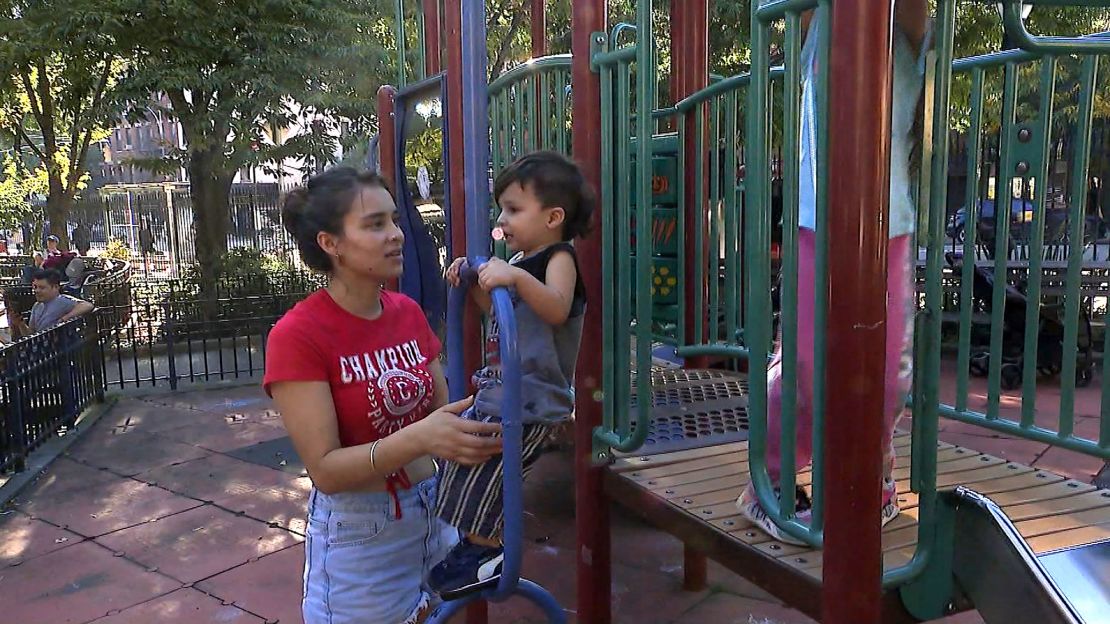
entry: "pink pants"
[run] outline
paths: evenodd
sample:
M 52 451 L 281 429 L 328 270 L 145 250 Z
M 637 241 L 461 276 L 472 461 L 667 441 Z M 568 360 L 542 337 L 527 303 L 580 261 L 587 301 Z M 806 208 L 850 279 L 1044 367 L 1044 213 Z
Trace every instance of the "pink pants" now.
M 893 437 L 894 428 L 902 415 L 912 379 L 912 350 L 914 297 L 915 283 L 912 234 L 890 239 L 888 250 L 886 361 L 884 408 L 884 444 L 886 451 L 884 458 L 884 475 L 890 476 L 894 460 Z M 816 258 L 815 232 L 802 227 L 799 231 L 797 338 L 798 356 L 796 370 L 797 389 L 796 444 L 795 464 L 799 471 L 812 461 L 813 443 L 813 405 L 815 278 Z M 767 465 L 772 481 L 777 483 L 781 472 L 782 346 L 781 336 L 768 371 L 768 415 Z M 826 388 L 826 394 L 836 392 L 836 388 Z M 837 424 L 826 422 L 827 428 Z

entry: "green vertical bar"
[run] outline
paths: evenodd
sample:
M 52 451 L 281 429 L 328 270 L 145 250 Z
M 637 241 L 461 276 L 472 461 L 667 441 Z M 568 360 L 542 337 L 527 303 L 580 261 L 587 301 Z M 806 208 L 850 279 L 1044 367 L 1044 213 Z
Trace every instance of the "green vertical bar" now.
M 624 416 L 624 432 L 628 429 L 629 410 L 631 403 L 631 336 L 633 315 L 630 298 L 618 295 L 633 292 L 633 271 L 630 223 L 633 209 L 630 196 L 632 180 L 630 162 L 630 123 L 632 113 L 630 99 L 630 66 L 622 61 L 617 68 L 616 145 L 616 160 L 618 169 L 615 176 L 617 191 L 616 204 L 618 208 L 617 217 L 617 289 L 618 297 L 616 330 L 617 336 L 616 353 L 622 365 L 618 369 L 617 386 L 622 389 L 620 396 L 623 402 L 618 404 L 618 409 Z M 636 258 L 636 267 L 643 272 L 644 258 Z
M 614 214 L 618 222 L 623 216 L 614 197 L 614 137 L 613 70 L 611 65 L 602 65 L 600 69 L 601 125 L 601 177 L 602 265 L 601 282 L 603 298 L 602 318 L 603 338 L 603 429 L 613 432 L 615 416 L 628 408 L 627 398 L 622 395 L 618 379 L 627 379 L 629 372 L 620 367 L 623 361 L 619 354 L 617 336 L 623 331 L 617 322 L 622 295 L 616 287 L 618 269 L 616 259 Z M 557 109 L 561 100 L 557 97 Z M 562 115 L 557 115 L 561 123 Z M 607 45 L 601 49 L 607 51 Z
M 650 261 L 652 249 L 651 231 L 653 134 L 652 110 L 655 99 L 655 47 L 653 39 L 653 0 L 638 0 L 637 5 L 637 32 L 636 65 L 637 72 L 636 123 L 638 172 L 637 187 L 637 223 L 636 253 L 641 265 L 637 277 L 636 373 L 637 385 L 637 422 L 647 423 L 650 416 L 652 389 L 651 373 L 652 337 L 650 320 L 652 309 L 650 293 L 652 282 L 651 272 L 646 264 Z
M 551 149 L 554 144 L 554 133 L 556 129 L 556 125 L 551 118 L 551 109 L 550 94 L 553 75 L 545 71 L 539 74 L 540 85 L 538 91 L 540 99 L 538 130 L 541 134 L 542 140 L 539 145 L 539 149 Z
M 507 84 L 501 92 L 499 110 L 503 126 L 502 133 L 502 139 L 501 162 L 502 166 L 506 166 L 514 160 L 512 131 L 513 125 L 513 115 L 510 106 L 512 87 Z M 505 258 L 509 255 L 507 247 L 504 241 L 495 241 L 493 246 L 495 256 Z
M 746 234 L 746 260 L 749 272 L 747 303 L 751 310 L 749 326 L 744 329 L 750 334 L 749 422 L 750 426 L 749 457 L 752 484 L 764 509 L 772 516 L 779 516 L 779 502 L 774 495 L 766 464 L 767 432 L 767 361 L 770 338 L 769 265 L 765 247 L 769 238 L 769 200 L 768 175 L 770 96 L 768 80 L 768 36 L 767 29 L 753 9 L 751 13 L 751 78 L 747 116 L 748 131 L 746 189 L 748 200 L 747 210 L 751 216 Z
M 983 121 L 983 70 L 977 67 L 971 70 L 972 87 L 969 104 L 971 108 L 971 120 L 967 135 L 967 179 L 964 202 L 965 210 L 963 254 L 960 283 L 960 312 L 957 372 L 956 410 L 966 411 L 969 391 L 969 368 L 973 299 L 974 271 L 976 260 L 977 223 L 979 210 L 978 193 L 981 163 L 981 150 L 980 143 Z
M 558 151 L 564 154 L 568 153 L 567 148 L 567 120 L 565 87 L 568 83 L 565 72 L 559 72 L 559 78 L 556 82 L 555 103 L 556 110 L 555 114 L 556 120 L 556 143 Z
M 709 205 L 708 217 L 709 221 L 708 246 L 708 263 L 705 268 L 708 279 L 709 301 L 709 341 L 714 342 L 720 339 L 720 249 L 720 203 L 721 197 L 720 152 L 721 148 L 720 125 L 720 105 L 719 98 L 713 98 L 710 102 L 710 141 L 711 149 L 709 161 L 710 170 Z
M 686 323 L 687 313 L 685 299 L 688 266 L 685 251 L 686 243 L 686 214 L 685 207 L 687 199 L 686 190 L 687 153 L 686 144 L 686 114 L 679 114 L 676 121 L 677 127 L 678 148 L 677 187 L 678 207 L 676 211 L 677 231 L 677 240 L 681 242 L 679 246 L 680 251 L 677 255 L 678 265 L 678 286 L 679 300 L 677 322 L 675 336 L 677 345 L 685 345 L 690 343 L 686 334 Z
M 1036 176 L 1034 204 L 1033 236 L 1031 244 L 1027 244 L 1029 255 L 1026 316 L 1025 321 L 1025 346 L 1023 354 L 1024 370 L 1021 427 L 1030 427 L 1034 425 L 1038 368 L 1037 353 L 1041 306 L 1042 267 L 1044 242 L 1045 203 L 1047 195 L 1050 168 L 1048 152 L 1050 143 L 1053 113 L 1056 61 L 1053 56 L 1045 56 L 1041 62 L 1040 105 L 1038 113 L 1040 121 L 1040 135 L 1039 156 L 1041 160 L 1036 171 L 1029 167 L 1030 174 Z M 1002 213 L 996 200 L 996 218 Z
M 1078 114 L 1075 120 L 1076 140 L 1073 146 L 1073 161 L 1071 169 L 1069 219 L 1070 233 L 1065 303 L 1064 340 L 1063 364 L 1060 379 L 1061 388 L 1059 433 L 1062 438 L 1071 435 L 1074 415 L 1074 397 L 1079 319 L 1079 309 L 1082 302 L 1080 293 L 1083 259 L 1083 238 L 1085 226 L 1085 213 L 1090 147 L 1090 140 L 1098 62 L 1098 56 L 1087 56 L 1082 58 Z M 1110 376 L 1103 370 L 1102 382 L 1101 426 L 1099 444 L 1106 449 L 1110 444 Z M 1105 332 L 1106 336 L 1110 337 L 1110 332 Z
M 524 88 L 522 84 L 518 82 L 512 87 L 513 97 L 513 109 L 512 122 L 514 126 L 515 136 L 515 142 L 512 154 L 514 159 L 519 157 L 525 153 L 525 127 L 524 123 L 525 113 L 525 94 L 522 92 Z
M 742 343 L 741 336 L 743 332 L 746 299 L 744 295 L 745 272 L 744 251 L 745 247 L 743 238 L 744 226 L 744 195 L 739 184 L 733 184 L 730 176 L 731 190 L 733 194 L 736 217 L 736 231 L 735 236 L 737 248 L 736 267 L 732 287 L 734 295 L 738 302 L 737 319 L 739 326 L 739 332 L 729 337 L 732 342 Z M 738 124 L 737 131 L 733 138 L 733 148 L 742 159 L 744 142 L 743 124 Z M 741 111 L 741 106 L 747 93 L 742 96 L 738 93 L 734 99 L 734 108 L 739 119 Z
M 996 184 L 995 201 L 995 237 L 994 284 L 992 300 L 990 358 L 988 381 L 988 419 L 995 420 L 999 418 L 1003 324 L 1008 276 L 1007 263 L 1009 248 L 1010 221 L 1013 171 L 1013 127 L 1015 120 L 1018 69 L 1015 63 L 1009 61 L 1005 66 L 1001 129 L 1000 133 L 1002 146 Z
M 522 79 L 522 85 L 524 88 L 524 116 L 522 120 L 525 125 L 525 132 L 527 139 L 528 152 L 536 151 L 538 142 L 536 119 L 537 110 L 536 99 L 536 73 Z
M 404 13 L 404 0 L 395 0 L 395 40 L 397 44 L 397 79 L 399 88 L 406 86 L 406 53 Z
M 783 90 L 784 108 L 782 123 L 783 201 L 783 226 L 781 314 L 780 330 L 782 342 L 781 385 L 780 444 L 782 460 L 780 518 L 787 519 L 793 517 L 795 508 L 797 405 L 798 340 L 799 202 L 799 165 L 800 93 L 801 71 L 800 63 L 801 35 L 800 19 L 797 13 L 787 13 L 784 42 L 785 74 Z M 756 250 L 764 256 L 768 255 L 768 250 L 764 248 Z M 818 121 L 818 126 L 823 125 L 824 119 Z
M 705 249 L 705 191 L 704 187 L 705 173 L 704 169 L 706 124 L 704 105 L 700 104 L 695 108 L 695 146 L 696 156 L 694 177 L 698 185 L 695 197 L 695 248 L 698 258 L 702 257 L 701 250 Z M 704 323 L 706 305 L 705 298 L 705 271 L 701 260 L 694 262 L 693 271 L 695 302 L 693 309 L 697 314 L 694 320 L 694 336 L 688 337 L 688 344 L 697 344 L 705 339 L 706 334 Z
M 731 343 L 736 341 L 738 309 L 739 303 L 738 298 L 739 292 L 733 288 L 737 280 L 738 262 L 737 219 L 739 211 L 736 204 L 735 175 L 737 164 L 736 138 L 737 132 L 737 114 L 736 91 L 730 91 L 722 96 L 721 100 L 725 108 L 725 125 L 724 140 L 725 158 L 723 182 L 725 221 L 724 225 L 725 263 L 725 329 L 724 342 Z
M 825 373 L 826 354 L 827 296 L 816 296 L 814 316 L 813 427 L 813 471 L 812 475 L 813 507 L 811 530 L 818 532 L 822 531 L 824 516 L 824 446 L 826 382 Z M 828 72 L 818 71 L 816 81 L 816 118 L 821 121 L 817 126 L 817 152 L 815 225 L 816 266 L 815 271 L 815 294 L 827 293 L 828 283 L 828 257 L 829 249 L 827 201 L 829 155 L 828 150 Z M 830 51 L 830 40 L 831 6 L 829 0 L 820 0 L 815 17 L 819 20 L 817 58 L 822 67 L 827 67 Z
M 500 92 L 497 92 L 490 95 L 490 111 L 492 140 L 491 161 L 494 172 L 498 172 L 503 168 L 502 155 L 502 137 L 501 128 Z

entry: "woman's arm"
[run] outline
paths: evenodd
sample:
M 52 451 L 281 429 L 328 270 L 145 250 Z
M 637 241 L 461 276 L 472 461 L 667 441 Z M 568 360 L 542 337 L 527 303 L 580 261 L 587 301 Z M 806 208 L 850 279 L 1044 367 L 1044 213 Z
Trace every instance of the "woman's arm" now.
M 919 53 L 928 28 L 928 0 L 896 0 L 894 8 L 894 18 L 895 26 L 904 33 L 914 53 Z
M 433 455 L 466 465 L 481 463 L 501 452 L 501 438 L 485 437 L 500 432 L 500 425 L 466 420 L 458 417 L 472 402 L 468 399 L 443 406 L 425 418 L 394 433 L 379 441 L 375 450 L 373 469 L 370 462 L 371 444 L 341 448 L 337 420 L 329 385 L 325 382 L 278 382 L 271 385 L 271 392 L 296 451 L 306 467 L 315 487 L 327 494 L 366 489 L 381 485 L 385 477 L 424 455 Z M 437 381 L 437 400 L 440 392 Z

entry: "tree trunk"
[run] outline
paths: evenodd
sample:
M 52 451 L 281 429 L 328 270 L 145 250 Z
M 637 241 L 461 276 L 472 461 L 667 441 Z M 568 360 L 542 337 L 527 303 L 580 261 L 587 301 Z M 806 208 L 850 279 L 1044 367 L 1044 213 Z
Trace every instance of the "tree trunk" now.
M 227 251 L 227 238 L 230 226 L 229 205 L 229 195 L 234 174 L 218 170 L 215 164 L 216 154 L 213 150 L 191 153 L 188 166 L 190 189 L 192 199 L 196 246 L 196 258 L 199 270 L 201 291 L 205 298 L 215 297 L 216 283 L 223 258 Z
M 49 233 L 59 237 L 59 249 L 68 250 L 70 246 L 67 225 L 70 211 L 73 203 L 71 198 L 64 188 L 60 179 L 55 179 L 55 175 L 51 175 L 49 182 L 46 210 L 47 217 L 49 221 Z

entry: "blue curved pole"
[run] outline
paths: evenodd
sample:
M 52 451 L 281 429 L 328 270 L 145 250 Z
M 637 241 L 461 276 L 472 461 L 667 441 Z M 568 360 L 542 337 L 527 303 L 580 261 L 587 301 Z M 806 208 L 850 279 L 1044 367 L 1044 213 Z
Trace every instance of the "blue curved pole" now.
M 501 577 L 497 587 L 484 593 L 487 599 L 497 601 L 506 599 L 516 591 L 519 579 L 523 530 L 522 470 L 521 377 L 516 321 L 508 288 L 500 287 L 491 291 L 492 311 L 498 320 L 502 386 L 502 457 L 503 467 L 504 558 Z M 462 324 L 467 290 L 473 284 L 476 270 L 485 260 L 484 256 L 467 260 L 468 266 L 464 268 L 462 285 L 451 290 L 449 301 L 448 352 L 456 355 L 462 352 Z M 459 357 L 450 357 L 448 365 L 452 401 L 465 397 L 465 374 L 464 365 Z
M 452 289 L 449 298 L 448 348 L 453 357 L 449 359 L 448 369 L 452 399 L 456 400 L 466 395 L 466 372 L 460 355 L 463 349 L 462 323 L 467 289 L 472 284 L 474 272 L 485 260 L 491 245 L 489 226 L 489 148 L 486 19 L 484 0 L 461 0 L 462 79 L 464 155 L 464 187 L 466 202 L 467 268 L 462 286 Z M 498 320 L 503 392 L 502 396 L 504 552 L 501 577 L 496 588 L 441 605 L 428 620 L 429 624 L 444 622 L 465 605 L 479 598 L 497 602 L 518 594 L 541 607 L 552 623 L 566 622 L 564 613 L 553 596 L 539 585 L 519 578 L 523 532 L 521 445 L 521 375 L 516 323 L 508 288 L 496 288 L 491 293 L 493 312 Z

